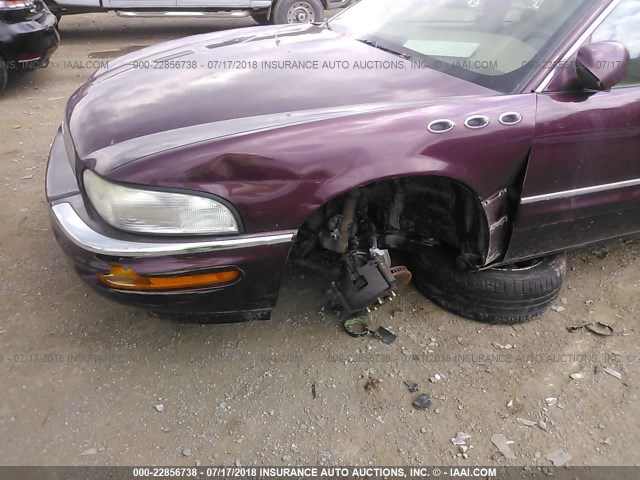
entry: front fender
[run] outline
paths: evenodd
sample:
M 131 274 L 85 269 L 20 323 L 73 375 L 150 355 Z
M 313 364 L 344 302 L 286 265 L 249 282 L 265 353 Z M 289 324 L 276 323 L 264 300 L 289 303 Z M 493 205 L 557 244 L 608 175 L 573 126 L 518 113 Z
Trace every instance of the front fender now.
M 480 203 L 513 184 L 525 164 L 534 133 L 536 98 L 533 94 L 439 99 L 437 104 L 389 109 L 285 126 L 173 149 L 119 166 L 106 174 L 116 180 L 168 188 L 190 189 L 218 195 L 231 201 L 239 211 L 249 233 L 298 228 L 312 212 L 333 198 L 355 187 L 397 177 L 428 175 L 447 177 L 465 185 L 475 193 Z M 427 130 L 428 123 L 441 118 L 451 119 L 456 126 L 447 133 L 432 133 Z M 489 125 L 475 131 L 464 126 L 465 119 L 474 114 L 489 117 Z M 499 123 L 500 116 L 508 112 L 518 112 L 522 119 L 518 124 L 509 126 Z

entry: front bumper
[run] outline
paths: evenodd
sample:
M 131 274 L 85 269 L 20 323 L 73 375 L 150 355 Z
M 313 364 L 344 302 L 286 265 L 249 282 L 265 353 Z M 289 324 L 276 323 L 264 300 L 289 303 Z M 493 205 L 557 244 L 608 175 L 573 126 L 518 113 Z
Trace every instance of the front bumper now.
M 283 270 L 295 231 L 240 235 L 232 237 L 198 238 L 183 239 L 162 237 L 148 237 L 117 231 L 92 215 L 87 208 L 68 160 L 61 131 L 59 130 L 52 147 L 47 168 L 46 189 L 54 235 L 62 248 L 72 261 L 84 281 L 104 296 L 124 304 L 141 307 L 163 314 L 199 317 L 206 314 L 208 321 L 231 321 L 269 318 L 271 310 L 276 302 Z M 231 268 L 239 269 L 240 277 L 231 284 L 193 289 L 160 291 L 121 290 L 109 287 L 98 280 L 98 274 L 108 274 L 114 264 L 148 277 L 186 275 Z

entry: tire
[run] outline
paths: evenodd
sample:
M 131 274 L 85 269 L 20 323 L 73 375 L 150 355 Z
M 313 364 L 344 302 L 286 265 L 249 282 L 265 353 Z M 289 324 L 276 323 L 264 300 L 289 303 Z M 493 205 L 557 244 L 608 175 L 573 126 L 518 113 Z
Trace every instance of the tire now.
M 8 69 L 4 59 L 0 56 L 0 92 L 1 94 L 4 90 L 6 86 L 8 78 Z
M 260 25 L 268 25 L 271 23 L 266 13 L 259 13 L 261 14 L 255 13 L 257 14 L 252 14 L 251 16 L 256 23 Z
M 526 322 L 543 314 L 557 298 L 562 285 L 566 269 L 566 254 L 559 254 L 508 266 L 481 271 L 465 271 L 457 268 L 454 255 L 446 251 L 435 249 L 414 255 L 413 271 L 416 288 L 426 297 L 443 308 L 459 315 L 485 323 L 500 324 L 514 324 Z
M 274 24 L 298 24 L 324 21 L 324 9 L 320 0 L 278 0 L 272 11 L 272 20 Z

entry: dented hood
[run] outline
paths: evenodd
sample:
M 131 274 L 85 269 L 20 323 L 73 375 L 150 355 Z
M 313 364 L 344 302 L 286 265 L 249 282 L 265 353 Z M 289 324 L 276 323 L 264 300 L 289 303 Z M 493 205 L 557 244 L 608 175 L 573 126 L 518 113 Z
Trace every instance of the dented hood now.
M 100 70 L 72 96 L 67 106 L 66 122 L 80 159 L 99 158 L 98 151 L 124 144 L 132 153 L 145 138 L 145 147 L 136 154 L 145 155 L 175 147 L 179 143 L 236 134 L 290 118 L 321 120 L 324 116 L 347 115 L 357 111 L 360 105 L 368 109 L 436 100 L 444 97 L 491 94 L 496 92 L 433 70 L 414 68 L 411 62 L 320 26 L 319 25 L 258 27 L 201 35 L 162 44 L 135 52 L 110 62 L 109 67 Z

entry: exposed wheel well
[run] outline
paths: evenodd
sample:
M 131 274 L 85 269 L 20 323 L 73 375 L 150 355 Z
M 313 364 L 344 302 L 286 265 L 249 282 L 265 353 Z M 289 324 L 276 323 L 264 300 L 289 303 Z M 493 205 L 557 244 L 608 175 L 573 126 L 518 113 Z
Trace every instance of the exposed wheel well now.
M 322 241 L 322 235 L 330 235 L 342 214 L 345 201 L 356 193 L 358 198 L 353 227 L 358 231 L 356 237 L 366 237 L 369 241 L 374 235 L 379 247 L 412 250 L 427 245 L 445 245 L 455 250 L 471 264 L 481 265 L 486 258 L 489 245 L 489 231 L 487 219 L 478 195 L 466 185 L 446 177 L 432 176 L 415 176 L 392 179 L 362 186 L 335 197 L 311 214 L 300 229 L 299 242 L 307 244 L 305 250 L 309 249 L 309 242 L 316 243 L 318 238 L 326 249 L 332 250 L 330 241 Z

